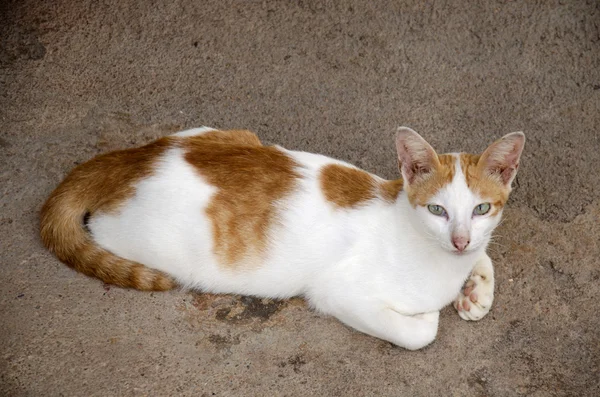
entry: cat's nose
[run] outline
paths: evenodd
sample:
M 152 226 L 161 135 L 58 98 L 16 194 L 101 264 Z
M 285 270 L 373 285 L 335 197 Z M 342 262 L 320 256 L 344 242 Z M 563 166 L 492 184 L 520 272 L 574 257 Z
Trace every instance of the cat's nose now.
M 453 236 L 452 238 L 452 242 L 455 248 L 460 252 L 464 251 L 464 250 L 468 245 L 471 241 L 467 238 L 469 237 L 461 236 Z

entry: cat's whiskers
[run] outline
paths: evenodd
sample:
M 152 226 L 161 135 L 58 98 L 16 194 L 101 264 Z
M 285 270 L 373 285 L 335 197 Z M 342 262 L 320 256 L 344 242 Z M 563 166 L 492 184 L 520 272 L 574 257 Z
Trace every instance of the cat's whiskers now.
M 433 249 L 441 247 L 438 241 L 431 238 L 427 238 L 429 239 L 424 239 L 415 244 L 418 248 L 429 248 Z
M 430 246 L 439 246 L 439 241 L 436 236 L 427 231 L 425 231 L 425 235 L 426 239 L 432 243 L 434 243 Z
M 492 240 L 491 238 L 488 242 L 487 250 L 490 252 L 498 255 L 505 251 L 505 245 Z

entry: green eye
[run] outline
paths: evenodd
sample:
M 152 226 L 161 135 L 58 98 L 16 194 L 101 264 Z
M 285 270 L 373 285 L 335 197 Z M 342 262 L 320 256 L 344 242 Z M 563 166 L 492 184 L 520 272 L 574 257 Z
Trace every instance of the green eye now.
M 476 215 L 484 215 L 489 212 L 489 211 L 491 207 L 489 203 L 482 203 L 475 207 L 474 211 L 473 209 L 473 214 Z
M 428 210 L 433 214 L 437 216 L 445 216 L 446 214 L 446 213 L 445 209 L 441 206 L 437 205 L 428 205 Z

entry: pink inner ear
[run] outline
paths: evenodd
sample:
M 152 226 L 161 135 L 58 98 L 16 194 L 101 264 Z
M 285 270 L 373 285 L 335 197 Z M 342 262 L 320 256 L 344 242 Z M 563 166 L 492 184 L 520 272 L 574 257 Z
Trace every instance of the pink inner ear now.
M 408 154 L 405 159 L 401 159 L 401 170 L 404 174 L 404 176 L 407 180 L 409 184 L 414 182 L 418 178 L 422 176 L 426 175 L 431 172 L 433 166 L 431 160 L 427 158 L 413 158 Z
M 413 183 L 419 174 L 429 172 L 427 165 L 423 163 L 423 159 L 422 159 L 414 155 L 417 153 L 412 153 L 407 143 L 403 143 L 398 146 L 398 151 L 399 159 L 401 166 L 401 170 L 409 183 Z
M 506 185 L 510 184 L 516 173 L 518 168 L 520 156 L 523 148 L 523 138 L 510 137 L 509 139 L 505 138 L 491 145 L 484 153 L 481 157 L 485 157 L 485 162 L 487 170 L 492 174 L 500 175 L 499 176 L 502 182 Z
M 518 145 L 514 144 L 511 149 L 505 156 L 505 163 L 510 166 L 516 168 L 516 165 L 517 167 L 520 156 L 520 151 Z
M 432 171 L 435 159 L 437 159 L 435 152 L 425 140 L 413 131 L 408 132 L 400 130 L 396 140 L 396 144 L 401 171 L 404 177 L 409 184 L 413 183 L 419 176 L 425 175 Z
M 518 167 L 518 164 L 516 167 L 512 168 L 513 167 L 503 169 L 500 173 L 500 175 L 501 179 L 504 184 L 509 184 L 511 181 Z

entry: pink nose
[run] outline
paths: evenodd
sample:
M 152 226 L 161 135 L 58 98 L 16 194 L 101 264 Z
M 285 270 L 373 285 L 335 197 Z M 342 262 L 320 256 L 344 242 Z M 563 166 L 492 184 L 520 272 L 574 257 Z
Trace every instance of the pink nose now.
M 456 236 L 458 237 L 452 237 L 452 242 L 455 248 L 460 252 L 464 251 L 464 250 L 468 245 L 470 242 L 468 238 L 466 237 L 460 236 Z

